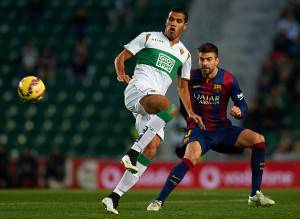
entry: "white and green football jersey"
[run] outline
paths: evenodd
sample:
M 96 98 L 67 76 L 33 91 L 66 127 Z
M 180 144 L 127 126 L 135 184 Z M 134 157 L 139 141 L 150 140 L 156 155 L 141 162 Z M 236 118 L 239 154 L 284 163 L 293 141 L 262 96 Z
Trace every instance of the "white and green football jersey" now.
M 176 75 L 180 77 L 188 80 L 190 79 L 191 61 L 190 53 L 180 41 L 172 46 L 171 46 L 168 38 L 161 32 L 143 32 L 130 42 L 124 46 L 127 50 L 138 57 L 137 62 L 132 79 L 129 84 L 133 84 L 137 87 L 142 90 L 149 88 L 153 89 L 161 95 L 165 95 L 166 92 Z

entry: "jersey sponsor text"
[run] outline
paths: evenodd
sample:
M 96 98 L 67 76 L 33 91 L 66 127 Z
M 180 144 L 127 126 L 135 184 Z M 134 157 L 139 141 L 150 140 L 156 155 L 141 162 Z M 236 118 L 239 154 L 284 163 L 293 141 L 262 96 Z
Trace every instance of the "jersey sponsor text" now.
M 193 96 L 200 104 L 209 105 L 216 105 L 220 104 L 220 96 L 210 95 L 198 94 L 194 93 Z
M 164 54 L 160 53 L 159 52 L 158 60 L 157 58 L 156 66 L 163 69 L 169 73 L 171 73 L 172 70 L 175 64 L 175 60 L 168 56 Z

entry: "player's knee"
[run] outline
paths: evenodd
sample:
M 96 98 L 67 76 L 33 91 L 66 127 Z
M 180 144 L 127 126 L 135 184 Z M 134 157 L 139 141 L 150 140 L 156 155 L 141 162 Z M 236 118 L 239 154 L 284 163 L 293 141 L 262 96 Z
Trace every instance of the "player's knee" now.
M 190 142 L 187 146 L 185 152 L 184 158 L 188 159 L 193 165 L 196 165 L 198 163 L 199 159 L 200 155 L 201 157 L 201 147 L 198 141 L 192 141 L 194 142 Z
M 144 156 L 145 156 L 149 159 L 152 159 L 156 154 L 158 148 L 160 144 L 160 140 L 157 140 L 155 137 L 148 145 L 143 152 Z
M 259 148 L 265 148 L 265 140 L 264 136 L 257 133 L 255 133 L 255 135 L 253 137 L 253 142 L 254 140 L 252 147 L 252 149 Z
M 189 160 L 193 165 L 194 166 L 197 164 L 199 159 L 197 158 L 199 157 L 191 156 L 189 157 L 184 157 L 184 158 Z
M 263 135 L 256 133 L 255 134 L 254 140 L 255 142 L 254 141 L 255 144 L 260 143 L 264 143 L 265 141 L 265 139 Z
M 195 151 L 194 153 L 188 153 L 188 154 L 186 153 L 184 157 L 185 158 L 189 160 L 193 165 L 196 165 L 198 163 L 199 159 L 199 158 L 201 154 L 200 154 Z
M 143 155 L 149 159 L 151 159 L 156 155 L 157 147 L 151 146 L 147 146 L 143 152 Z
M 265 142 L 265 139 L 263 135 L 260 135 L 260 138 L 261 142 Z
M 176 116 L 178 112 L 177 107 L 173 104 L 171 105 L 175 106 L 173 108 L 169 113 L 170 115 L 174 117 L 175 116 Z
M 158 118 L 159 117 L 167 123 L 174 118 L 172 117 L 175 116 L 177 114 L 177 110 L 174 104 L 172 104 L 168 109 L 164 111 L 159 111 L 161 112 L 157 113 Z

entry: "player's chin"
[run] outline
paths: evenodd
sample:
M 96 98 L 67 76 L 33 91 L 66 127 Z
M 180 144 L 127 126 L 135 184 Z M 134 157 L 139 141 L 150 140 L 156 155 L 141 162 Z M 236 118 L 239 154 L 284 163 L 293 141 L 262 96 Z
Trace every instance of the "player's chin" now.
M 211 74 L 210 73 L 209 69 L 202 69 L 202 73 L 207 77 Z
M 171 41 L 172 40 L 178 37 L 179 34 L 177 33 L 179 32 L 174 29 L 169 29 L 168 33 L 168 37 Z
M 168 39 L 170 40 L 174 40 L 175 38 L 175 34 L 171 32 L 169 32 L 168 35 Z

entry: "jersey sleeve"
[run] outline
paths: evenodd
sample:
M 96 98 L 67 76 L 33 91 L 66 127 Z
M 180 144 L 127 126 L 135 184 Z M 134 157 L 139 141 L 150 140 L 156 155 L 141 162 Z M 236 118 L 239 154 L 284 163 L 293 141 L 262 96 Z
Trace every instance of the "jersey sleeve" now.
M 131 52 L 134 55 L 140 51 L 144 48 L 145 48 L 146 41 L 147 39 L 146 40 L 147 36 L 147 34 L 146 32 L 142 32 L 142 33 L 138 35 L 138 36 L 128 43 L 129 44 L 124 45 L 124 48 Z
M 188 51 L 188 56 L 185 62 L 183 63 L 179 73 L 179 77 L 180 77 L 184 79 L 190 80 L 191 64 L 191 56 L 189 52 Z
M 241 118 L 245 118 L 247 115 L 248 111 L 248 107 L 243 94 L 236 79 L 234 77 L 230 94 L 231 98 L 234 103 L 234 105 L 240 108 L 241 112 Z

